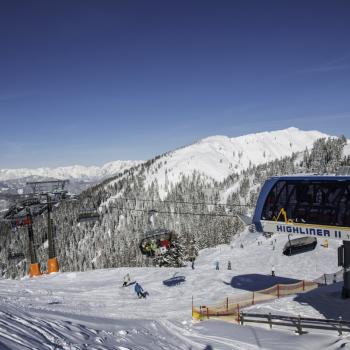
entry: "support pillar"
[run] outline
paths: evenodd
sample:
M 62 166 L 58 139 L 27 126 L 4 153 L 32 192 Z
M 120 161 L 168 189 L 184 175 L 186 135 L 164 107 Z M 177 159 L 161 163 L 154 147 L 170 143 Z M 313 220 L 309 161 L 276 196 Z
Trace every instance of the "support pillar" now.
M 47 217 L 48 239 L 48 259 L 49 257 L 47 264 L 47 273 L 59 272 L 59 266 L 58 261 L 56 255 L 54 242 L 53 231 L 52 218 L 51 220 L 52 204 L 49 195 L 47 195 Z
M 343 281 L 342 296 L 344 298 L 350 298 L 350 241 L 343 241 L 343 264 L 344 270 L 343 277 L 344 283 Z
M 30 268 L 29 273 L 30 277 L 39 276 L 42 274 L 41 271 L 40 264 L 38 261 L 34 244 L 34 237 L 32 223 L 32 216 L 30 212 L 30 208 L 27 211 L 28 232 L 29 245 L 30 263 Z

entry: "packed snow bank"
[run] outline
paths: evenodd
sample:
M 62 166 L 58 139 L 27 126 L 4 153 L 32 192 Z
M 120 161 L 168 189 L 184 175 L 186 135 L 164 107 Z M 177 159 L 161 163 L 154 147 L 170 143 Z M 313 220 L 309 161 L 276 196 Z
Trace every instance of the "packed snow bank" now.
M 118 350 L 144 349 L 151 350 L 177 349 L 208 350 L 232 350 L 269 349 L 274 350 L 287 349 L 332 349 L 347 348 L 349 342 L 346 337 L 336 337 L 332 335 L 308 334 L 299 337 L 288 331 L 269 330 L 261 328 L 247 326 L 243 327 L 235 324 L 212 320 L 198 324 L 172 322 L 167 320 L 138 320 L 110 319 L 102 317 L 85 317 L 77 315 L 61 315 L 57 313 L 45 313 L 21 311 L 16 308 L 0 304 L 0 346 L 1 350 L 46 349 L 55 349 L 76 350 L 80 349 L 99 350 L 113 349 Z
M 244 327 L 229 325 L 218 322 L 202 323 L 193 325 L 191 321 L 191 309 L 192 295 L 196 305 L 215 303 L 233 294 L 247 292 L 247 285 L 238 285 L 233 282 L 238 278 L 256 276 L 274 284 L 270 276 L 273 264 L 277 277 L 312 280 L 323 274 L 337 271 L 337 252 L 338 242 L 330 241 L 329 248 L 321 248 L 320 242 L 314 251 L 290 257 L 282 255 L 282 249 L 288 237 L 283 235 L 266 238 L 257 233 L 244 232 L 229 245 L 224 245 L 201 251 L 193 271 L 190 266 L 178 269 L 172 268 L 125 268 L 51 274 L 34 279 L 10 280 L 0 280 L 0 309 L 2 317 L 0 327 L 0 348 L 25 349 L 32 337 L 39 336 L 43 345 L 37 349 L 46 349 L 56 343 L 59 349 L 78 349 L 89 348 L 108 349 L 203 349 L 210 344 L 213 349 L 255 349 L 260 348 L 279 349 L 273 339 L 285 342 L 291 350 L 294 337 L 289 331 L 269 331 L 252 327 Z M 326 288 L 307 294 L 280 299 L 268 304 L 257 305 L 255 310 L 295 314 L 312 317 L 328 317 L 333 301 L 337 312 L 349 304 L 340 299 L 339 287 L 331 291 Z M 302 346 L 293 347 L 299 349 L 330 348 L 330 338 L 309 334 Z M 123 277 L 126 273 L 130 274 L 133 281 L 138 281 L 149 293 L 148 299 L 138 299 L 132 286 L 122 287 Z M 162 283 L 176 274 L 184 276 L 187 281 L 171 288 Z M 214 270 L 217 260 L 221 270 Z M 335 345 L 338 338 L 331 335 Z M 231 261 L 232 271 L 226 268 Z M 320 304 L 312 302 L 316 297 Z M 325 303 L 331 305 L 326 308 Z

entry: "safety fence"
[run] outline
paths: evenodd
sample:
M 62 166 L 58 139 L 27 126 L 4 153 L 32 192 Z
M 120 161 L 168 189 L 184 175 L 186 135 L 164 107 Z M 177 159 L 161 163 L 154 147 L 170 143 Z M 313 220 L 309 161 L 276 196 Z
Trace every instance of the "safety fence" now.
M 241 293 L 228 297 L 216 304 L 208 306 L 206 305 L 202 305 L 197 307 L 192 304 L 192 318 L 199 320 L 208 319 L 211 317 L 220 317 L 233 318 L 239 321 L 239 315 L 241 310 L 246 307 L 260 303 L 269 301 L 286 296 L 309 291 L 318 287 L 318 283 L 309 281 L 302 281 L 292 284 L 278 284 L 264 290 Z
M 343 281 L 343 274 L 344 272 L 342 268 L 341 270 L 337 271 L 338 272 L 328 274 L 324 274 L 318 278 L 313 281 L 317 283 L 327 285 Z
M 322 319 L 301 317 L 300 315 L 297 317 L 283 315 L 263 314 L 249 313 L 245 313 L 241 312 L 239 316 L 240 324 L 243 325 L 247 323 L 257 323 L 268 324 L 271 330 L 274 325 L 279 326 L 296 328 L 296 332 L 300 335 L 307 333 L 304 329 L 328 330 L 333 331 L 337 331 L 339 336 L 346 332 L 350 332 L 350 321 L 345 320 L 344 321 L 340 315 L 338 319 Z

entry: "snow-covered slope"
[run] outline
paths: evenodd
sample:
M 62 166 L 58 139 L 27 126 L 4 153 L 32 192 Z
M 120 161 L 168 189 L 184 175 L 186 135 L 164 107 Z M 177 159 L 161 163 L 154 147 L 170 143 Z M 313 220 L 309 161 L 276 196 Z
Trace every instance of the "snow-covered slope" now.
M 168 185 L 177 183 L 184 176 L 191 176 L 194 171 L 201 174 L 210 181 L 221 181 L 233 173 L 239 174 L 242 170 L 246 169 L 251 165 L 259 165 L 273 160 L 292 155 L 293 152 L 299 152 L 303 151 L 307 148 L 311 149 L 313 144 L 317 139 L 330 136 L 317 131 L 303 131 L 292 127 L 287 129 L 269 132 L 265 132 L 232 138 L 225 136 L 214 136 L 203 139 L 193 144 L 168 153 L 164 156 L 159 158 L 151 167 L 147 175 L 147 183 L 150 184 L 156 179 L 159 185 L 161 195 L 166 195 Z
M 29 169 L 25 168 L 21 169 L 0 169 L 0 181 L 22 178 L 32 176 L 38 176 L 47 178 L 64 179 L 94 180 L 106 178 L 138 164 L 142 163 L 142 161 L 115 161 L 104 164 L 102 167 L 92 166 L 84 166 L 78 165 L 53 168 L 45 168 Z
M 348 140 L 346 146 L 345 144 L 343 152 L 345 154 L 343 155 L 350 156 L 350 140 Z
M 290 155 L 294 152 L 299 152 L 311 147 L 314 141 L 320 138 L 330 136 L 317 131 L 303 131 L 293 127 L 286 129 L 277 131 L 254 134 L 234 138 L 230 138 L 223 136 L 216 136 L 203 139 L 192 147 L 197 149 L 208 156 L 210 164 L 206 167 L 206 173 L 219 181 L 233 172 L 238 173 L 246 169 L 251 165 L 256 165 L 264 163 Z M 193 160 L 201 162 L 200 156 Z M 215 151 L 217 157 L 211 157 Z M 185 151 L 185 149 L 179 151 Z
M 283 256 L 281 250 L 287 240 L 286 234 L 267 238 L 247 231 L 236 237 L 231 245 L 224 245 L 201 251 L 193 271 L 189 266 L 181 269 L 169 268 L 123 268 L 52 274 L 33 279 L 11 280 L 0 280 L 0 348 L 21 349 L 46 349 L 55 344 L 60 349 L 194 349 L 280 349 L 283 342 L 283 349 L 339 349 L 337 332 L 325 335 L 313 329 L 309 335 L 295 336 L 291 329 L 270 330 L 259 327 L 242 326 L 213 321 L 196 324 L 191 324 L 191 301 L 193 295 L 195 305 L 211 305 L 235 293 L 246 293 L 245 283 L 254 283 L 254 275 L 274 285 L 274 279 L 270 276 L 271 264 L 275 266 L 277 276 L 298 279 L 313 279 L 325 273 L 337 271 L 337 252 L 338 242 L 331 241 L 328 249 L 321 247 L 320 242 L 314 251 L 290 257 Z M 305 298 L 294 296 L 255 306 L 278 313 L 311 317 L 338 317 L 340 312 L 345 320 L 350 318 L 349 301 L 340 298 L 340 284 L 333 286 L 320 288 L 316 300 L 311 292 L 304 294 Z M 137 299 L 132 286 L 121 288 L 123 277 L 127 272 L 149 292 L 148 299 Z M 175 274 L 186 276 L 186 283 L 168 288 L 162 282 Z M 243 286 L 236 286 L 233 281 L 238 277 L 242 278 Z M 343 348 L 348 348 L 350 341 L 343 339 Z M 215 261 L 220 263 L 220 271 L 215 270 Z M 232 264 L 232 270 L 226 270 L 229 259 Z

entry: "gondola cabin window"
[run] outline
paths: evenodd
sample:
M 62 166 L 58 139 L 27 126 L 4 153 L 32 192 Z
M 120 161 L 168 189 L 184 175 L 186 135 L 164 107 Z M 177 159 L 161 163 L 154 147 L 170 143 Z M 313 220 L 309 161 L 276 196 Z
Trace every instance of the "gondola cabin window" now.
M 282 180 L 277 182 L 268 195 L 262 213 L 262 220 L 279 221 L 283 221 L 288 220 L 297 223 L 302 223 L 335 226 L 350 227 L 350 181 L 331 181 L 309 180 L 297 181 L 299 180 Z M 281 215 L 284 211 L 285 215 Z

